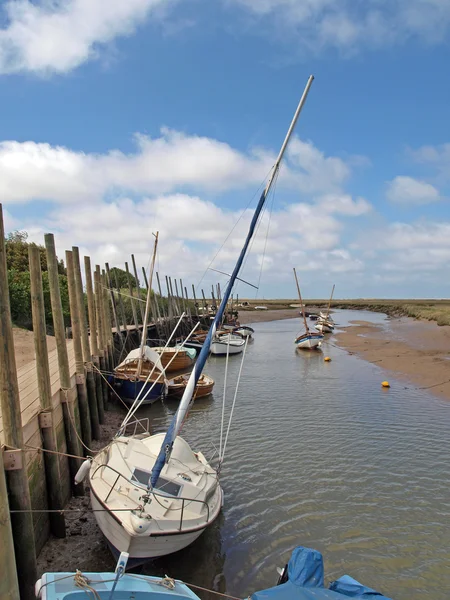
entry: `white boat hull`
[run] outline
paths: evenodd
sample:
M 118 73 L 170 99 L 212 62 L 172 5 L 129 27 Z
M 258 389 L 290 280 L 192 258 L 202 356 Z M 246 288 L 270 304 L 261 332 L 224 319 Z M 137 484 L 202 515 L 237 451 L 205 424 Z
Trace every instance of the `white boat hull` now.
M 297 348 L 306 349 L 312 350 L 320 347 L 323 339 L 322 335 L 321 337 L 313 337 L 307 338 L 296 343 Z
M 239 342 L 232 341 L 229 343 L 226 341 L 213 341 L 211 344 L 210 351 L 212 355 L 215 355 L 238 354 L 242 352 L 245 344 L 244 340 L 240 340 Z
M 334 329 L 334 328 L 328 325 L 322 323 L 318 323 L 315 325 L 315 329 L 320 332 L 325 333 L 332 333 Z
M 130 535 L 122 525 L 122 524 L 115 520 L 109 511 L 105 510 L 103 505 L 98 500 L 91 489 L 91 499 L 92 507 L 95 512 L 96 520 L 99 527 L 109 544 L 114 554 L 119 554 L 124 551 L 129 552 L 130 558 L 135 564 L 177 552 L 194 542 L 203 532 L 206 529 L 207 525 L 195 531 L 177 534 L 152 536 L 153 535 L 142 536 Z

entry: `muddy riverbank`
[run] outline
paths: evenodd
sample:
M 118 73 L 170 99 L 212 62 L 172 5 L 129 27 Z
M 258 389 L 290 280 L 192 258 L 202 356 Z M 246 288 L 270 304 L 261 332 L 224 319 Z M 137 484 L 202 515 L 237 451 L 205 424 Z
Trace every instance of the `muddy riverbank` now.
M 351 325 L 333 337 L 337 344 L 348 351 L 356 354 L 362 358 L 389 371 L 396 377 L 413 383 L 417 389 L 426 390 L 433 394 L 450 400 L 450 326 L 437 326 L 435 323 L 405 318 L 389 319 L 385 325 L 377 325 L 363 321 L 353 321 Z

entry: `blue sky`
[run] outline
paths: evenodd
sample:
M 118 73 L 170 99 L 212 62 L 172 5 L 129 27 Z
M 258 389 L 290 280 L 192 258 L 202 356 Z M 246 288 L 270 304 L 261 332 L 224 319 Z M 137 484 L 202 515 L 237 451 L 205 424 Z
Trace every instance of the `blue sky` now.
M 12 0 L 1 5 L 0 60 L 2 129 L 0 135 L 0 200 L 5 208 L 7 229 L 26 229 L 34 241 L 42 241 L 44 232 L 54 231 L 59 252 L 76 244 L 95 261 L 121 265 L 133 251 L 142 265 L 147 265 L 154 231 L 160 230 L 161 244 L 159 260 L 161 271 L 197 283 L 270 169 L 310 72 L 316 77 L 277 185 L 270 222 L 266 213 L 244 270 L 244 278 L 257 283 L 263 265 L 259 297 L 295 297 L 292 267 L 296 267 L 306 297 L 324 297 L 335 282 L 337 297 L 448 297 L 450 246 L 450 118 L 450 4 L 445 0 L 372 0 L 361 4 L 345 0 L 63 0 L 55 3 Z M 227 271 L 232 267 L 251 216 L 247 210 L 211 266 Z M 217 277 L 209 271 L 201 282 L 206 291 Z M 251 289 L 240 284 L 239 295 L 253 295 Z

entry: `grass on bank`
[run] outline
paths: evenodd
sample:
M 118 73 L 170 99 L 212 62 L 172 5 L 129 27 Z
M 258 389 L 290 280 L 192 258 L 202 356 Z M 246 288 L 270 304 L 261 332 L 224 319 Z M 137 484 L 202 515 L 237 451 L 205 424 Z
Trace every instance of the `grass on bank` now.
M 355 299 L 341 300 L 337 299 L 332 301 L 331 308 L 338 308 L 360 310 L 368 310 L 376 312 L 381 312 L 394 317 L 407 316 L 413 318 L 435 321 L 439 326 L 450 325 L 450 300 L 446 299 L 439 300 L 433 299 L 417 299 L 412 300 L 408 299 Z M 276 300 L 248 300 L 250 307 L 250 311 L 256 305 L 263 305 L 272 310 L 292 308 L 292 304 L 298 305 L 298 299 L 278 299 Z M 305 301 L 306 310 L 322 308 L 328 305 L 328 300 L 320 299 L 310 299 Z

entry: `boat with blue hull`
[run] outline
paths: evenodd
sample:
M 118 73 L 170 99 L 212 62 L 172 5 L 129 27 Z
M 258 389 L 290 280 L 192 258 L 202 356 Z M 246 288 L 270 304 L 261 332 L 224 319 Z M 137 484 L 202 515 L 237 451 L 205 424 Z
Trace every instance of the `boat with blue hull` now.
M 166 392 L 166 381 L 163 374 L 164 370 L 159 353 L 145 345 L 143 349 L 137 349 L 132 351 L 127 355 L 126 359 L 115 368 L 113 381 L 115 389 L 124 402 L 131 405 L 139 398 L 142 398 L 142 404 L 150 404 L 164 397 Z
M 301 311 L 304 323 L 305 328 L 305 332 L 302 334 L 297 336 L 294 340 L 297 348 L 305 350 L 315 350 L 319 349 L 324 338 L 324 335 L 321 333 L 312 332 L 309 328 L 306 318 L 306 315 L 303 302 L 299 284 L 295 268 L 293 268 L 294 275 L 296 283 L 298 294 L 301 306 Z
M 45 573 L 36 584 L 35 592 L 37 600 L 82 600 L 88 598 L 99 600 L 201 600 L 188 586 L 197 587 L 168 577 L 162 578 L 126 573 L 128 553 L 121 553 L 114 573 L 80 573 Z M 344 575 L 331 583 L 327 589 L 324 585 L 324 567 L 321 553 L 313 549 L 298 546 L 292 553 L 289 563 L 280 572 L 278 583 L 273 587 L 252 593 L 251 600 L 344 600 L 349 597 L 363 600 L 391 600 L 379 592 L 362 584 L 348 575 Z M 210 594 L 216 593 L 211 589 Z

